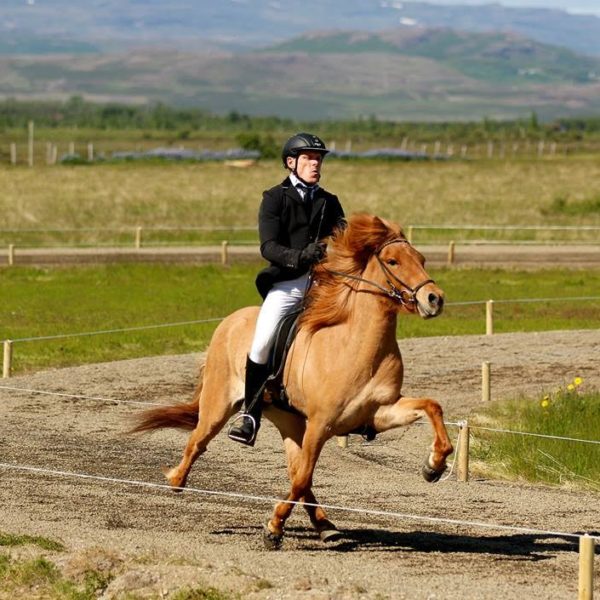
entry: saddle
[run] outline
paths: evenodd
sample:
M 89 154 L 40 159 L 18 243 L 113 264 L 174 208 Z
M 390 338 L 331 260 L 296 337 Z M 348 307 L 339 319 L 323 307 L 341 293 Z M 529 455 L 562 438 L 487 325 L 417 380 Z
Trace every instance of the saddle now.
M 265 385 L 265 394 L 272 404 L 277 407 L 288 412 L 305 416 L 290 404 L 283 381 L 283 375 L 285 364 L 289 350 L 296 336 L 298 328 L 298 321 L 303 309 L 297 308 L 285 315 L 280 322 L 276 330 L 275 339 L 269 358 L 268 365 L 270 374 L 267 379 Z
M 280 322 L 276 331 L 274 344 L 270 354 L 268 363 L 270 374 L 265 382 L 264 391 L 265 398 L 274 406 L 291 413 L 306 416 L 300 411 L 291 405 L 283 381 L 283 373 L 289 350 L 296 336 L 298 329 L 298 321 L 304 308 L 298 308 L 285 315 Z M 376 436 L 376 430 L 368 424 L 347 433 L 362 435 L 366 441 L 372 441 Z

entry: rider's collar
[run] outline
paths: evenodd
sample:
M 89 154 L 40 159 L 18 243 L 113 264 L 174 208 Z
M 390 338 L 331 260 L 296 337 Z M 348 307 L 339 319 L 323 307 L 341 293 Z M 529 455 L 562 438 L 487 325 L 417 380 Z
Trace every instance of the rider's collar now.
M 289 178 L 293 186 L 300 192 L 303 197 L 305 192 L 308 189 L 312 190 L 312 194 L 314 195 L 315 191 L 319 188 L 319 184 L 317 183 L 311 186 L 308 185 L 300 179 L 293 173 L 290 173 Z

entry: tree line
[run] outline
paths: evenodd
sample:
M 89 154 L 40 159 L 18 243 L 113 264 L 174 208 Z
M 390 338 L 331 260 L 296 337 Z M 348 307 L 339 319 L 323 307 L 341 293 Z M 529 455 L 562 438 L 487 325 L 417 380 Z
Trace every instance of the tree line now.
M 260 150 L 264 156 L 276 152 L 282 140 L 292 132 L 304 130 L 317 132 L 326 139 L 343 141 L 348 138 L 356 140 L 388 140 L 417 139 L 423 142 L 438 140 L 450 140 L 465 143 L 479 143 L 485 141 L 505 141 L 522 139 L 567 141 L 597 140 L 600 136 L 600 117 L 560 118 L 545 122 L 540 121 L 535 112 L 522 119 L 507 121 L 486 118 L 478 121 L 458 122 L 397 122 L 381 120 L 374 116 L 363 117 L 351 120 L 301 121 L 273 116 L 266 117 L 252 116 L 233 111 L 223 115 L 215 114 L 201 108 L 181 108 L 158 103 L 147 105 L 131 105 L 116 103 L 101 104 L 89 102 L 77 95 L 65 101 L 27 101 L 8 99 L 0 102 L 0 132 L 27 127 L 28 121 L 35 121 L 36 127 L 51 128 L 79 128 L 103 130 L 141 130 L 167 132 L 182 140 L 211 132 L 232 135 L 243 148 Z

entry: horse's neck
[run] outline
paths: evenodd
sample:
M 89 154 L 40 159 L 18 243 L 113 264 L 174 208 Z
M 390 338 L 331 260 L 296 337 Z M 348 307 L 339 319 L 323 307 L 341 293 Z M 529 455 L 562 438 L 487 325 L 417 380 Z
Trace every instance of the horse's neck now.
M 387 356 L 391 352 L 397 353 L 396 332 L 397 314 L 378 294 L 358 292 L 353 296 L 354 305 L 347 323 L 350 343 L 358 344 L 363 350 L 360 354 L 364 360 L 366 353 L 374 362 L 379 357 Z

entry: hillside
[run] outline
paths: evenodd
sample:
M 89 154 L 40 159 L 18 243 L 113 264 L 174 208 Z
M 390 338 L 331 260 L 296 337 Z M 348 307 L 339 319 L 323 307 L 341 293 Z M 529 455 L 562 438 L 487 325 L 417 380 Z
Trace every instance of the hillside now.
M 377 31 L 397 27 L 451 28 L 455 30 L 475 32 L 503 31 L 516 33 L 540 42 L 566 47 L 576 52 L 600 56 L 600 10 L 596 8 L 595 15 L 578 15 L 559 10 L 527 8 L 511 8 L 495 3 L 479 6 L 443 6 L 433 3 L 378 0 L 305 0 L 301 3 L 263 0 L 172 0 L 168 3 L 148 0 L 87 0 L 82 4 L 67 0 L 22 0 L 2 3 L 0 7 L 0 54 L 32 53 L 45 54 L 58 51 L 87 52 L 91 47 L 103 51 L 121 51 L 133 47 L 147 46 L 195 50 L 221 49 L 234 50 L 277 43 L 322 27 L 333 27 L 344 30 Z
M 492 83 L 557 82 L 587 83 L 600 80 L 600 59 L 582 56 L 563 48 L 540 43 L 515 34 L 499 33 L 466 33 L 446 29 L 402 28 L 380 33 L 354 32 L 330 32 L 309 34 L 285 42 L 269 49 L 270 52 L 305 52 L 313 54 L 345 54 L 378 53 L 428 58 L 475 79 Z
M 77 94 L 98 101 L 121 101 L 139 103 L 160 101 L 179 106 L 201 107 L 221 114 L 232 111 L 254 115 L 276 115 L 301 119 L 352 118 L 372 116 L 394 120 L 463 120 L 525 117 L 535 110 L 541 118 L 590 114 L 600 111 L 600 59 L 580 56 L 568 50 L 538 43 L 512 34 L 466 34 L 443 29 L 398 29 L 377 33 L 336 32 L 307 34 L 264 50 L 249 52 L 188 52 L 157 50 L 138 50 L 125 53 L 0 57 L 0 97 L 64 99 Z

